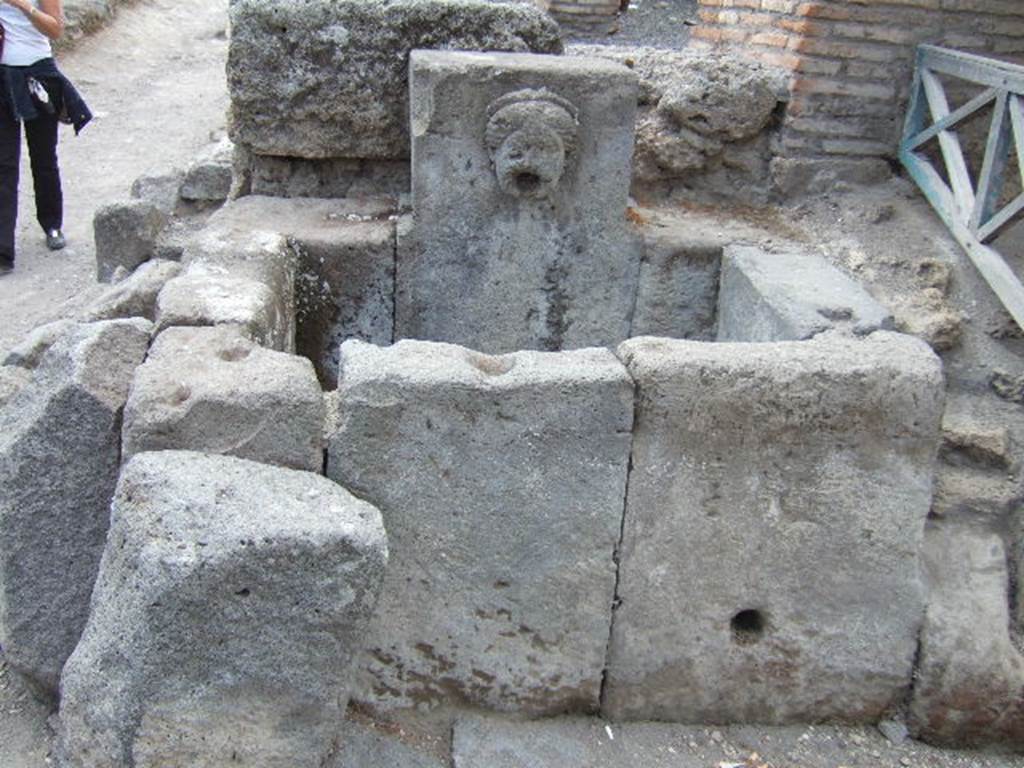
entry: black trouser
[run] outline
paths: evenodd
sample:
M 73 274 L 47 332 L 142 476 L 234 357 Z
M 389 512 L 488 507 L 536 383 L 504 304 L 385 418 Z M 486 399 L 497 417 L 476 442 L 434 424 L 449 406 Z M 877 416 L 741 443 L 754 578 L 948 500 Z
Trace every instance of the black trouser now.
M 53 114 L 41 113 L 38 117 L 24 122 L 34 184 L 37 221 L 44 231 L 62 228 L 63 200 L 57 156 L 58 120 Z M 13 119 L 0 107 L 0 257 L 14 258 L 21 142 L 21 123 Z

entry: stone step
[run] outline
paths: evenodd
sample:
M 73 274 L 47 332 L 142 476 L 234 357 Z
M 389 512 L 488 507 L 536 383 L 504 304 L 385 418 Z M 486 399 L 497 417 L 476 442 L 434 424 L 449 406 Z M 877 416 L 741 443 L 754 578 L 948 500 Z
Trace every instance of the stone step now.
M 909 739 L 895 745 L 874 727 L 801 726 L 779 727 L 734 726 L 717 728 L 653 723 L 611 724 L 599 719 L 564 718 L 527 722 L 496 718 L 468 717 L 456 722 L 453 735 L 453 767 L 460 768 L 835 768 L 1016 768 L 1024 765 L 1024 757 L 1005 754 L 939 750 Z

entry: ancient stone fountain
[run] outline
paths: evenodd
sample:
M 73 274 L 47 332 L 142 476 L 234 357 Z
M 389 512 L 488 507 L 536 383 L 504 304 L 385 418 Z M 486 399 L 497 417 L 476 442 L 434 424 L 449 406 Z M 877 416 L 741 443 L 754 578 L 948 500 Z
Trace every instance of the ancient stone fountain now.
M 323 765 L 343 745 L 342 718 L 349 703 L 386 720 L 408 711 L 498 711 L 528 716 L 571 714 L 689 723 L 876 722 L 906 702 L 926 603 L 921 562 L 943 403 L 942 364 L 922 341 L 890 331 L 891 317 L 855 283 L 813 254 L 694 245 L 694 232 L 663 230 L 627 215 L 639 80 L 628 67 L 602 59 L 488 51 L 412 50 L 408 59 L 411 204 L 387 194 L 393 160 L 367 156 L 357 174 L 376 194 L 323 198 L 241 195 L 218 210 L 153 289 L 150 264 L 139 268 L 102 304 L 135 319 L 99 319 L 42 332 L 22 349 L 33 375 L 0 412 L 0 638 L 9 662 L 59 703 L 64 762 L 71 766 Z M 237 0 L 234 32 L 240 50 L 273 32 L 337 51 L 354 44 L 343 32 L 371 22 L 377 4 L 310 4 L 317 17 L 308 22 L 281 3 Z M 235 62 L 235 132 L 252 178 L 293 162 L 321 178 L 339 168 L 320 129 L 301 143 L 322 156 L 283 160 L 265 116 L 245 111 L 249 70 Z M 63 481 L 45 500 L 10 490 L 34 487 L 39 433 L 57 431 L 80 439 L 45 466 Z M 481 25 L 536 24 L 522 6 L 410 3 L 406 13 L 473 13 Z M 66 475 L 85 456 L 104 457 L 104 478 Z M 87 542 L 70 537 L 87 507 L 92 522 Z M 74 415 L 96 401 L 103 404 L 87 422 Z

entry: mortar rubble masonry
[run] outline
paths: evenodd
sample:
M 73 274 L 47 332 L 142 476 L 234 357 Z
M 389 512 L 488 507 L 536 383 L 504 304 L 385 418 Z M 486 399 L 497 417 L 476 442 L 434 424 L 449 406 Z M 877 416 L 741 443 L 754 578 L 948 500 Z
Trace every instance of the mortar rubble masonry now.
M 230 131 L 233 140 L 260 155 L 318 158 L 404 159 L 410 156 L 407 64 L 410 50 L 420 48 L 560 53 L 562 46 L 557 23 L 529 3 L 495 3 L 484 0 L 318 0 L 297 4 L 289 0 L 235 0 L 230 7 L 232 33 L 226 73 L 231 100 Z
M 863 340 L 834 335 L 809 341 L 766 344 L 716 344 L 639 337 L 621 345 L 618 352 L 636 381 L 638 408 L 619 573 L 618 606 L 614 618 L 602 713 L 617 721 L 648 719 L 686 723 L 792 723 L 830 720 L 873 723 L 907 695 L 924 603 L 919 556 L 928 512 L 944 395 L 940 361 L 923 341 L 880 331 Z
M 363 633 L 377 601 L 387 559 L 387 543 L 379 512 L 319 475 L 263 465 L 235 458 L 177 451 L 138 454 L 124 466 L 113 504 L 109 542 L 101 565 L 88 626 L 61 680 L 61 757 L 68 768 L 212 768 L 234 763 L 261 768 L 321 768 L 335 749 L 348 700 L 351 664 L 363 642 Z
M 633 387 L 625 369 L 607 349 L 589 349 L 557 354 L 525 352 L 493 357 L 452 345 L 404 340 L 386 349 L 351 340 L 343 345 L 335 433 L 329 438 L 328 476 L 381 509 L 393 549 L 382 601 L 369 635 L 359 700 L 384 710 L 455 703 L 534 714 L 597 710 L 615 583 L 614 551 L 620 533 L 632 418 Z
M 893 326 L 892 314 L 876 301 L 857 283 L 819 256 L 811 253 L 770 253 L 755 247 L 736 245 L 724 249 L 718 311 L 718 341 L 758 342 L 804 340 L 829 330 L 840 330 L 860 336 L 882 329 L 891 330 Z
M 109 526 L 109 508 L 119 468 L 121 415 L 135 367 L 142 362 L 149 344 L 151 323 L 140 318 L 78 325 L 59 337 L 36 367 L 32 384 L 21 389 L 0 412 L 0 640 L 6 661 L 33 682 L 36 692 L 44 696 L 55 693 L 61 669 L 77 643 L 88 616 L 90 595 Z
M 613 344 L 628 337 L 642 249 L 637 238 L 625 228 L 637 93 L 636 77 L 627 67 L 594 58 L 414 51 L 410 63 L 414 227 L 407 240 L 400 241 L 396 277 L 396 337 L 453 342 L 491 353 L 531 349 L 554 350 Z

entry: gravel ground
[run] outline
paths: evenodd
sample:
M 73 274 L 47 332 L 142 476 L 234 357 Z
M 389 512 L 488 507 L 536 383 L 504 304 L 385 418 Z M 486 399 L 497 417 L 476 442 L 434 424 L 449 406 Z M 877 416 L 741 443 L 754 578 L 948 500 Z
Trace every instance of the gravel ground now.
M 581 42 L 617 46 L 643 46 L 678 50 L 685 46 L 696 18 L 697 6 L 696 0 L 631 0 L 628 9 L 620 15 L 617 30 L 608 35 L 569 35 L 570 42 Z

